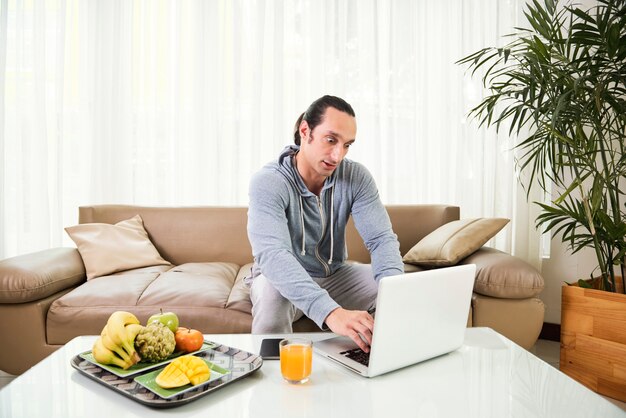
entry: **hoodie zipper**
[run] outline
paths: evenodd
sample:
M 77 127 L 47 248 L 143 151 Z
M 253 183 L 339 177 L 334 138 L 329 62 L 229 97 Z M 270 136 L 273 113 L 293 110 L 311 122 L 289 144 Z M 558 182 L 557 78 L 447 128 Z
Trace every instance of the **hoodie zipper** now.
M 328 266 L 320 256 L 319 253 L 319 245 L 322 241 L 324 237 L 325 231 L 325 218 L 322 206 L 320 197 L 316 196 L 317 204 L 321 219 L 322 223 L 322 232 L 320 240 L 317 244 L 315 248 L 315 255 L 319 262 L 323 265 L 326 272 L 326 276 L 330 276 L 330 269 Z

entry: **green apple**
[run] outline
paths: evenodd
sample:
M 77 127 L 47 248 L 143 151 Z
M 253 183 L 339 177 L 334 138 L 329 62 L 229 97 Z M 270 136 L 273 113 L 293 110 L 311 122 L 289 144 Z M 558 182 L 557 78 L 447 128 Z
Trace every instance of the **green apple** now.
M 178 328 L 179 324 L 179 320 L 176 314 L 172 312 L 165 312 L 165 314 L 161 308 L 160 313 L 153 315 L 148 319 L 147 324 L 150 324 L 156 321 L 160 322 L 169 328 L 174 334 Z

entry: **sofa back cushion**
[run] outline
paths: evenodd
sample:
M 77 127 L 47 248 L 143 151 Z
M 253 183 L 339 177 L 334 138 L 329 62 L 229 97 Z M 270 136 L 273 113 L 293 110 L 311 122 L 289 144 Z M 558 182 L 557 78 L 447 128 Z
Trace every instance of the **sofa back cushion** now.
M 400 253 L 405 254 L 420 240 L 441 226 L 449 222 L 459 219 L 460 213 L 459 207 L 443 205 L 396 205 L 394 206 L 386 206 L 392 225 L 394 231 L 398 237 L 400 245 Z M 346 240 L 349 259 L 365 263 L 370 263 L 370 258 L 369 253 L 364 244 L 353 223 L 352 219 L 350 219 L 346 234 Z
M 247 207 L 146 207 L 126 205 L 95 205 L 79 207 L 79 223 L 108 223 L 113 224 L 139 214 L 143 220 L 144 227 L 153 243 L 163 258 L 176 265 L 197 262 L 226 262 L 235 263 L 241 266 L 252 261 L 252 251 L 247 235 Z M 398 205 L 386 207 L 390 217 L 394 231 L 398 236 L 401 254 L 404 254 L 425 236 L 447 222 L 459 219 L 460 211 L 458 207 L 445 205 Z M 351 220 L 346 235 L 349 257 L 353 261 L 369 263 L 369 254 Z
M 241 207 L 145 207 L 125 205 L 98 205 L 79 208 L 79 223 L 116 223 L 123 219 L 139 214 L 143 220 L 144 226 L 151 240 L 163 258 L 176 265 L 197 262 L 228 262 L 243 265 L 249 262 L 252 258 L 251 248 L 247 238 L 246 224 L 247 220 L 247 208 Z
M 129 219 L 121 221 L 113 225 L 106 223 L 87 223 L 65 228 L 69 236 L 75 243 L 84 263 L 88 280 L 120 271 L 150 266 L 170 264 L 162 258 L 150 240 L 138 214 Z

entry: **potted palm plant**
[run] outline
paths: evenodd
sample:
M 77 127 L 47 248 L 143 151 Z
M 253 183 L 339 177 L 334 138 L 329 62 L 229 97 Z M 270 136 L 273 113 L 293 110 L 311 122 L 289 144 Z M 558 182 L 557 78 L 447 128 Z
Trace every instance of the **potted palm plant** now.
M 473 76 L 479 71 L 488 94 L 469 112 L 481 125 L 508 126 L 509 134 L 521 138 L 516 143 L 519 167 L 528 173 L 526 181 L 520 180 L 527 191 L 536 186 L 556 197 L 549 203 L 539 203 L 541 210 L 536 225 L 561 237 L 574 254 L 584 248 L 593 248 L 598 264 L 593 280 L 579 280 L 576 286 L 564 286 L 561 325 L 561 370 L 598 392 L 626 401 L 626 377 L 616 369 L 626 370 L 626 296 L 624 292 L 626 241 L 626 156 L 626 0 L 598 0 L 596 6 L 588 10 L 570 5 L 560 5 L 555 0 L 531 0 L 524 12 L 531 28 L 517 30 L 509 44 L 502 48 L 492 47 L 482 49 L 457 62 L 467 66 Z

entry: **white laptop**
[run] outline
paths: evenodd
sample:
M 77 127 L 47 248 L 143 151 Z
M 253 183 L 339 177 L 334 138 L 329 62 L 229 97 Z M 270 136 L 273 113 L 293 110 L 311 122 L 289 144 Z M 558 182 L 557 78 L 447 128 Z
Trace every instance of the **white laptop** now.
M 367 366 L 356 360 L 363 354 L 355 343 L 347 337 L 335 337 L 314 343 L 314 351 L 332 360 L 363 376 L 372 377 L 436 357 L 458 349 L 463 343 L 468 317 L 476 269 L 475 265 L 471 264 L 385 277 L 380 280 L 376 307 L 373 337 Z

